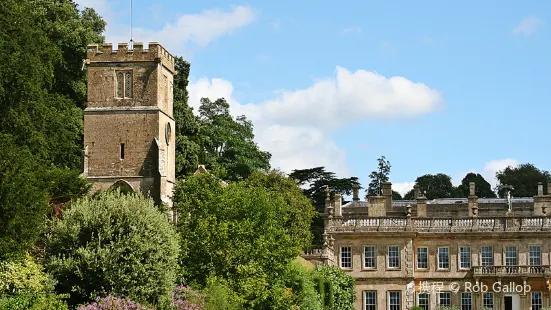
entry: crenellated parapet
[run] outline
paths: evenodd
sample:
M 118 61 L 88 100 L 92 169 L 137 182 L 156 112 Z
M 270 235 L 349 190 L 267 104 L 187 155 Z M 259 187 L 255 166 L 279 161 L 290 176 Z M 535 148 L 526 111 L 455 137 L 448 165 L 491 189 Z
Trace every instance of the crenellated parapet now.
M 128 43 L 118 43 L 118 48 L 114 51 L 112 43 L 106 43 L 101 46 L 97 44 L 88 45 L 87 50 L 87 63 L 90 64 L 96 62 L 150 62 L 152 61 L 162 63 L 163 66 L 172 73 L 175 73 L 174 64 L 174 56 L 170 53 L 157 42 L 149 42 L 148 49 L 144 49 L 144 44 L 141 42 L 135 42 L 133 45 L 133 49 L 129 49 Z

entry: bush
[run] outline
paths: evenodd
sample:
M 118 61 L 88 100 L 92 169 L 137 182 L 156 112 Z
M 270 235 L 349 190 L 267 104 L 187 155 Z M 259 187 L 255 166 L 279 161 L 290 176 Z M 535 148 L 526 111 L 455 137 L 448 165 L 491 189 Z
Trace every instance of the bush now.
M 441 306 L 437 307 L 437 310 L 457 310 L 461 309 L 457 306 L 452 305 L 450 306 Z
M 111 192 L 100 195 L 96 199 L 86 198 L 73 203 L 62 219 L 56 223 L 47 239 L 46 250 L 46 269 L 58 280 L 57 291 L 70 294 L 70 304 L 74 305 L 91 301 L 97 296 L 124 296 L 140 302 L 155 304 L 164 299 L 168 299 L 175 279 L 175 271 L 177 267 L 178 245 L 177 237 L 173 228 L 164 215 L 154 207 L 152 201 L 137 195 L 126 195 Z
M 424 309 L 418 306 L 414 306 L 414 308 L 413 306 L 411 310 L 422 310 Z
M 110 296 L 103 298 L 96 298 L 96 301 L 86 305 L 82 305 L 76 310 L 154 310 L 152 309 L 134 302 L 127 298 L 121 298 Z
M 339 268 L 335 266 L 318 266 L 314 271 L 314 277 L 323 279 L 324 284 L 325 282 L 324 292 L 326 295 L 324 309 L 329 310 L 353 310 L 356 297 L 354 289 L 355 282 L 354 278 L 345 273 Z
M 53 291 L 54 281 L 51 276 L 43 272 L 43 267 L 35 262 L 29 254 L 19 259 L 14 259 L 0 262 L 0 295 L 17 295 L 27 293 L 49 293 Z
M 63 302 L 62 296 L 51 294 L 29 293 L 18 294 L 20 295 L 10 296 L 0 296 L 0 309 L 5 310 L 67 310 L 69 309 L 64 300 Z
M 216 310 L 220 309 L 229 310 L 238 310 L 242 309 L 242 301 L 239 297 L 236 292 L 231 289 L 226 281 L 220 278 L 214 277 L 210 277 L 207 281 L 207 285 L 203 292 L 205 296 L 205 310 Z

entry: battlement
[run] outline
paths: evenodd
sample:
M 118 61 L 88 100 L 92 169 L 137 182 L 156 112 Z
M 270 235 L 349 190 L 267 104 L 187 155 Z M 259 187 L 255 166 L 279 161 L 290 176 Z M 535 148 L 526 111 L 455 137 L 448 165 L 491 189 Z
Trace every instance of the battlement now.
M 128 43 L 118 43 L 118 50 L 113 50 L 113 43 L 104 43 L 101 47 L 97 44 L 88 45 L 87 50 L 87 55 L 88 63 L 115 62 L 147 62 L 151 61 L 160 62 L 171 72 L 174 73 L 174 56 L 165 49 L 157 42 L 149 42 L 149 49 L 144 49 L 144 45 L 143 42 L 135 42 L 133 45 L 133 49 L 128 49 Z

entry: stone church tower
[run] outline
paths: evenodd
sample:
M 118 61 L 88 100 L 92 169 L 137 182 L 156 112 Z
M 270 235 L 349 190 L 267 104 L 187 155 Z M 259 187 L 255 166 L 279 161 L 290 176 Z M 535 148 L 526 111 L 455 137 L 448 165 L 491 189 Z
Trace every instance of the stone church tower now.
M 173 89 L 174 57 L 157 43 L 151 42 L 148 49 L 143 49 L 143 43 L 134 43 L 134 48 L 130 51 L 127 44 L 118 43 L 118 50 L 113 50 L 112 44 L 103 44 L 101 49 L 96 45 L 89 45 L 86 61 L 88 76 L 88 102 L 84 114 L 84 175 L 93 184 L 92 191 L 106 190 L 114 186 L 133 190 L 153 198 L 156 204 L 163 202 L 172 205 L 172 192 L 175 180 L 175 122 L 173 116 Z

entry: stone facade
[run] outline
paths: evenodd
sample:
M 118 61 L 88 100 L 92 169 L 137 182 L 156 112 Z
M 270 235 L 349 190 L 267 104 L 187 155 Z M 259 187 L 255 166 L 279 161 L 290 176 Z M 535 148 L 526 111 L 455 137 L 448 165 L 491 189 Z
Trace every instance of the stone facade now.
M 84 115 L 84 174 L 93 185 L 92 191 L 106 190 L 115 184 L 125 184 L 134 190 L 152 198 L 157 204 L 164 203 L 172 205 L 172 192 L 175 181 L 175 122 L 173 116 L 173 91 L 174 57 L 156 42 L 149 42 L 149 49 L 144 49 L 143 43 L 134 43 L 133 49 L 128 49 L 127 43 L 118 43 L 118 50 L 113 50 L 112 44 L 103 44 L 102 49 L 97 45 L 89 45 L 86 62 L 88 75 L 88 100 Z
M 451 304 L 466 310 L 479 310 L 483 305 L 498 310 L 538 310 L 551 305 L 550 288 L 551 268 L 551 195 L 543 195 L 543 184 L 538 184 L 538 196 L 526 198 L 511 198 L 510 203 L 505 199 L 487 199 L 475 197 L 474 182 L 470 186 L 471 195 L 467 198 L 427 200 L 419 189 L 415 188 L 415 199 L 410 201 L 392 201 L 391 183 L 384 183 L 381 197 L 367 197 L 367 201 L 359 201 L 357 187 L 354 191 L 353 200 L 343 205 L 341 196 L 337 194 L 331 200 L 328 190 L 326 203 L 324 247 L 303 252 L 303 257 L 317 264 L 337 265 L 356 279 L 356 296 L 355 309 L 372 309 L 399 310 L 420 306 L 425 309 L 437 309 L 439 305 Z

